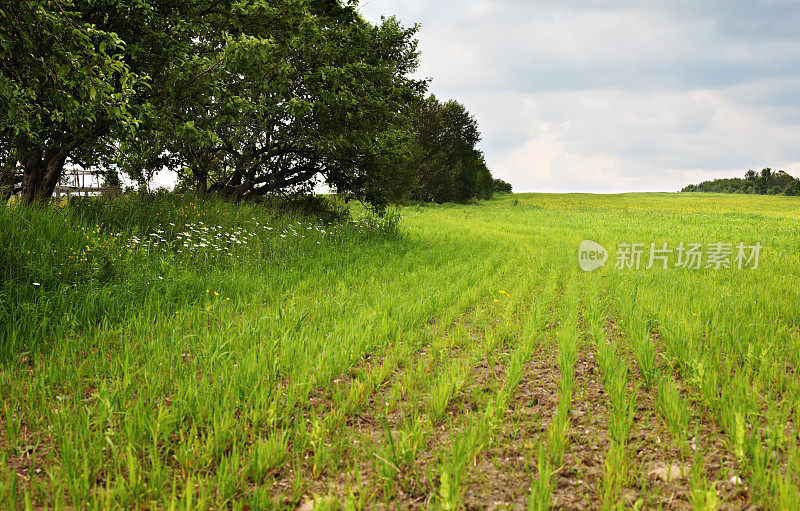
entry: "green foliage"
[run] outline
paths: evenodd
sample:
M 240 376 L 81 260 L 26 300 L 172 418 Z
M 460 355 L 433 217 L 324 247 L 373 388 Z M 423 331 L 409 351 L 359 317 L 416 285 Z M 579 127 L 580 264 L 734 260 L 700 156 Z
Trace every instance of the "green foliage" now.
M 657 402 L 660 411 L 665 420 L 668 431 L 673 435 L 679 445 L 684 445 L 687 439 L 689 432 L 689 423 L 690 413 L 688 404 L 679 393 L 672 378 L 668 376 L 663 376 L 658 380 Z
M 655 348 L 648 332 L 640 332 L 634 334 L 632 341 L 634 354 L 639 368 L 641 372 L 642 380 L 645 390 L 650 389 L 658 377 L 657 370 Z
M 498 194 L 505 193 L 512 193 L 512 185 L 509 183 L 501 179 L 494 179 L 492 184 L 493 188 L 493 192 Z
M 102 1 L 74 0 L 63 2 L 37 0 L 19 3 L 2 12 L 0 36 L 0 103 L 7 105 L 0 123 L 0 187 L 4 196 L 22 186 L 24 201 L 49 199 L 67 162 L 105 174 L 118 170 L 143 183 L 164 167 L 176 170 L 201 193 L 210 189 L 233 200 L 310 190 L 316 181 L 324 181 L 347 199 L 359 199 L 382 211 L 388 200 L 382 184 L 403 159 L 409 106 L 425 91 L 425 82 L 408 78 L 417 66 L 416 27 L 404 28 L 393 17 L 375 25 L 364 20 L 352 4 L 306 0 L 229 0 L 208 5 L 193 1 L 157 2 L 149 0 Z
M 300 217 L 315 218 L 326 224 L 331 224 L 345 222 L 351 219 L 351 211 L 347 204 L 335 197 L 315 195 L 299 194 L 298 195 L 282 196 L 270 195 L 262 198 L 256 202 L 266 207 L 276 216 Z
M 739 178 L 719 179 L 685 187 L 681 192 L 740 193 L 770 195 L 782 195 L 795 196 L 800 195 L 800 181 L 782 170 L 774 172 L 769 168 L 763 168 L 760 174 L 752 170 L 747 171 L 744 179 Z
M 612 442 L 606 456 L 603 468 L 603 485 L 601 498 L 603 510 L 611 510 L 624 509 L 620 503 L 622 490 L 623 486 L 626 482 L 628 458 L 625 449 L 625 443 Z
M 15 191 L 20 184 L 24 202 L 39 201 L 49 198 L 59 179 L 67 158 L 76 151 L 96 149 L 97 142 L 114 130 L 135 127 L 137 120 L 128 105 L 138 85 L 144 85 L 145 81 L 131 70 L 120 52 L 126 47 L 124 42 L 115 32 L 102 30 L 81 17 L 73 1 L 39 0 L 4 4 L 0 12 L 0 148 L 0 168 L 14 167 L 17 178 L 10 182 Z
M 427 202 L 464 202 L 474 199 L 489 199 L 494 192 L 494 183 L 481 151 L 475 148 L 480 139 L 477 122 L 462 104 L 455 101 L 441 102 L 433 95 L 416 104 L 410 116 L 415 136 L 411 146 L 411 157 L 401 175 L 392 177 L 404 182 L 404 190 L 410 191 L 410 199 Z
M 177 155 L 177 167 L 190 174 L 200 192 L 208 189 L 236 200 L 266 195 L 276 191 L 308 191 L 315 181 L 323 180 L 345 198 L 365 200 L 380 210 L 387 201 L 377 184 L 390 168 L 397 167 L 407 107 L 424 89 L 424 83 L 407 78 L 417 67 L 415 28 L 405 29 L 393 18 L 372 26 L 351 7 L 324 9 L 311 8 L 312 2 L 295 2 L 253 2 L 249 9 L 231 12 L 218 30 L 228 26 L 229 36 L 208 41 L 176 70 L 179 82 L 191 81 L 171 97 L 170 102 L 156 113 L 156 138 L 168 152 Z
M 532 491 L 529 497 L 527 509 L 530 511 L 548 511 L 551 507 L 551 499 L 555 484 L 553 477 L 554 468 L 548 457 L 547 451 L 543 445 L 540 445 L 537 458 L 537 470 L 533 476 L 531 485 Z

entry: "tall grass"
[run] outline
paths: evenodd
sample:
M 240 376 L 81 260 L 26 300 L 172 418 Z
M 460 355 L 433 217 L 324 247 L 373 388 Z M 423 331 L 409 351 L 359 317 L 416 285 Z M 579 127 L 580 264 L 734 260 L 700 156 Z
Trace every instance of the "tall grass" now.
M 118 198 L 75 198 L 56 207 L 40 208 L 0 207 L 0 361 L 48 350 L 56 340 L 91 329 L 103 329 L 138 315 L 165 316 L 188 306 L 203 306 L 212 295 L 234 300 L 267 285 L 278 290 L 301 279 L 308 268 L 333 251 L 357 258 L 358 244 L 368 239 L 377 244 L 384 242 L 402 243 L 396 239 L 398 217 L 377 218 L 365 214 L 351 221 L 333 206 L 273 202 L 269 204 L 231 204 L 216 200 L 160 194 L 136 194 Z M 336 223 L 326 224 L 316 216 Z

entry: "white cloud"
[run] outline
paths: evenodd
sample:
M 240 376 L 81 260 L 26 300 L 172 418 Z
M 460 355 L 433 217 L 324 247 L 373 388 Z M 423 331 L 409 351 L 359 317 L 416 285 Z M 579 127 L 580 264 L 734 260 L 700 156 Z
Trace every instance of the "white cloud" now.
M 477 117 L 484 136 L 482 147 L 496 176 L 510 180 L 517 190 L 616 192 L 638 190 L 677 190 L 690 183 L 715 177 L 742 175 L 746 169 L 770 166 L 800 173 L 800 33 L 792 29 L 800 20 L 800 5 L 795 2 L 763 2 L 735 0 L 727 4 L 682 1 L 656 2 L 569 0 L 558 2 L 512 0 L 483 0 L 426 2 L 419 0 L 372 0 L 361 9 L 369 19 L 377 20 L 380 14 L 397 14 L 406 24 L 421 23 L 422 75 L 433 77 L 432 92 L 443 98 L 460 100 Z

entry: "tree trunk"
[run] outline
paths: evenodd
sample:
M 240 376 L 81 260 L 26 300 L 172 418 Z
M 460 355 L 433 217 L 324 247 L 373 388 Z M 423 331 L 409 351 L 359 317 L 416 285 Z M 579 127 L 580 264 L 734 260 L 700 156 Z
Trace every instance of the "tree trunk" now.
M 52 142 L 52 146 L 44 150 L 40 147 L 34 147 L 27 150 L 20 148 L 19 153 L 25 155 L 21 160 L 23 169 L 21 202 L 25 204 L 39 203 L 43 204 L 52 197 L 54 190 L 61 178 L 67 158 L 71 152 L 88 142 L 94 142 L 108 133 L 112 125 L 111 121 L 105 120 L 99 122 L 88 132 L 81 137 L 70 138 L 56 137 Z
M 208 191 L 208 172 L 204 170 L 199 170 L 194 171 L 194 175 L 196 183 L 196 187 L 198 195 L 206 195 Z
M 61 177 L 70 148 L 63 147 L 47 151 L 44 155 L 41 150 L 33 150 L 22 162 L 23 168 L 22 191 L 21 201 L 25 204 L 44 204 L 52 195 Z

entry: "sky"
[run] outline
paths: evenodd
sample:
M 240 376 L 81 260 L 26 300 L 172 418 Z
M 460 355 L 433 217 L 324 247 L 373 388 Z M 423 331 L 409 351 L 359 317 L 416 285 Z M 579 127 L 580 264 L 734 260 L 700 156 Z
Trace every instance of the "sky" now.
M 720 177 L 742 177 L 747 169 L 772 167 L 800 177 L 800 0 L 729 1 L 681 0 L 557 0 L 362 0 L 359 11 L 374 23 L 384 16 L 396 15 L 407 27 L 418 23 L 421 60 L 418 76 L 432 79 L 429 90 L 442 100 L 454 99 L 464 104 L 479 122 L 483 138 L 480 145 L 494 176 L 511 182 L 516 192 L 585 192 L 678 191 L 686 185 Z

